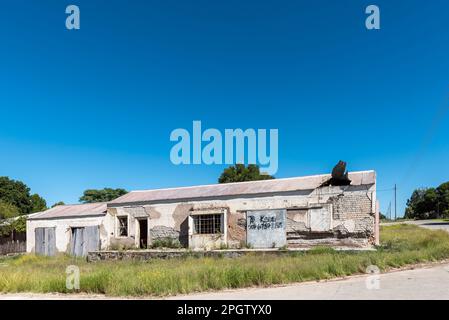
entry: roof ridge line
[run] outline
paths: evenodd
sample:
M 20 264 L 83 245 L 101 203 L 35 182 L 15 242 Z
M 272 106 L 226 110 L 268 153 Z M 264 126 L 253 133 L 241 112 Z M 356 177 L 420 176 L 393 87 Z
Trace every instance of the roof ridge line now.
M 211 184 L 197 185 L 189 186 L 173 187 L 163 188 L 147 189 L 133 190 L 128 193 L 134 193 L 154 191 L 162 191 L 178 189 L 183 189 L 196 188 L 227 185 L 248 184 L 261 183 L 285 181 L 289 180 L 322 177 L 332 175 L 329 173 L 327 174 L 322 174 L 303 176 L 288 177 L 284 178 L 267 179 L 263 180 L 245 181 L 239 182 L 221 183 Z M 374 172 L 374 170 L 363 170 L 361 171 L 357 171 L 347 172 L 350 174 L 356 174 Z M 113 201 L 116 199 L 112 200 Z

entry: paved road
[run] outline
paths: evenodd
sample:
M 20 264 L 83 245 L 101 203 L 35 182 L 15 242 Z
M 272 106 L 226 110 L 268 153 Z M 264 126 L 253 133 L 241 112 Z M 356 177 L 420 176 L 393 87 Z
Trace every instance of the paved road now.
M 273 300 L 284 299 L 289 300 L 304 299 L 308 300 L 313 299 L 328 300 L 333 299 L 350 300 L 367 299 L 384 300 L 407 299 L 440 299 L 449 300 L 449 263 L 436 266 L 404 271 L 398 271 L 379 275 L 378 280 L 364 276 L 351 277 L 347 279 L 322 282 L 313 282 L 270 288 L 257 288 L 233 290 L 184 296 L 179 296 L 171 297 L 170 299 L 201 299 L 223 300 L 240 299 Z M 379 289 L 375 289 L 377 284 L 379 284 Z
M 390 225 L 399 224 L 403 223 L 417 225 L 425 228 L 432 229 L 439 229 L 444 230 L 449 232 L 449 222 L 447 222 L 439 220 L 419 220 L 415 221 L 407 221 L 399 222 L 385 223 L 381 223 L 381 225 L 386 225 L 384 226 Z

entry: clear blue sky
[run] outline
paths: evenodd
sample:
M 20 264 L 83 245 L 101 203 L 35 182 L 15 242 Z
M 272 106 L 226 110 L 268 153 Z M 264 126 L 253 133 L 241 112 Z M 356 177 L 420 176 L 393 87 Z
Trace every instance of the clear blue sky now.
M 449 120 L 447 115 L 449 86 L 449 2 L 445 0 L 419 1 L 264 1 L 260 0 L 196 1 L 4 1 L 0 6 L 0 104 L 2 119 L 0 127 L 0 174 L 23 181 L 52 204 L 57 201 L 76 202 L 86 188 L 122 187 L 128 190 L 215 183 L 224 166 L 174 166 L 170 161 L 170 132 L 176 128 L 191 128 L 192 120 L 200 120 L 206 128 L 279 128 L 279 178 L 328 172 L 339 159 L 347 160 L 350 170 L 376 169 L 378 176 L 378 189 L 383 190 L 398 184 L 398 209 L 402 215 L 406 200 L 414 188 L 437 185 L 449 179 Z M 381 31 L 368 31 L 365 27 L 365 6 L 376 3 L 381 9 Z M 81 11 L 81 31 L 68 31 L 65 27 L 65 7 L 70 4 L 78 4 Z M 392 191 L 380 191 L 379 195 L 384 212 L 393 196 Z

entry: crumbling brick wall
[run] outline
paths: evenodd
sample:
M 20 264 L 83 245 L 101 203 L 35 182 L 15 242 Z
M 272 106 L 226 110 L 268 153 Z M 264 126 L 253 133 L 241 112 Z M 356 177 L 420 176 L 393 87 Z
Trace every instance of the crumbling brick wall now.
M 228 214 L 227 229 L 228 227 L 228 245 L 231 247 L 241 247 L 245 246 L 246 240 L 246 220 L 244 212 L 238 212 L 232 213 L 232 212 Z
M 346 226 L 351 226 L 353 222 L 355 227 L 351 230 L 346 230 L 345 235 L 351 235 L 365 237 L 370 236 L 371 233 L 374 233 L 374 223 L 373 200 L 370 193 L 356 192 L 358 193 L 350 193 L 329 198 L 329 202 L 333 207 L 333 216 L 335 227 L 337 227 L 340 232 Z
M 309 208 L 295 209 L 287 210 L 287 239 L 289 247 L 304 247 L 318 245 L 347 246 L 364 247 L 374 243 L 374 224 L 375 214 L 373 211 L 373 190 L 341 190 L 337 187 L 328 187 L 323 190 L 318 189 L 314 192 L 319 196 L 308 203 Z M 331 222 L 328 230 L 315 231 L 310 229 L 310 223 L 311 215 L 310 208 L 314 206 L 321 207 L 319 206 L 327 207 L 331 216 Z
M 351 193 L 347 194 L 341 194 L 330 198 L 328 202 L 333 205 L 333 219 L 337 220 L 354 219 L 364 218 L 367 214 L 371 214 L 372 208 L 372 201 L 370 197 L 366 194 L 362 193 L 356 193 L 352 194 Z

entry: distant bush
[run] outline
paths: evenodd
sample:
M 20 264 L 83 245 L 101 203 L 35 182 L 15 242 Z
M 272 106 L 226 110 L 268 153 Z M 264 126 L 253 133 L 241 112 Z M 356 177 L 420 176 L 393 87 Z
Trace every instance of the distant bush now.
M 331 254 L 336 252 L 336 250 L 331 247 L 325 246 L 316 246 L 308 251 L 309 254 Z
M 280 247 L 277 249 L 280 251 L 287 251 L 288 249 L 287 245 L 284 245 Z
M 405 218 L 414 219 L 424 219 L 447 218 L 449 217 L 449 182 L 444 182 L 436 188 L 422 188 L 414 190 L 411 196 L 407 201 L 407 206 L 405 212 Z
M 224 243 L 220 243 L 219 247 L 217 248 L 221 250 L 225 250 L 229 249 L 229 245 Z
M 151 248 L 155 249 L 156 248 L 182 248 L 182 246 L 178 239 L 168 237 L 166 238 L 162 238 L 156 239 L 152 241 Z

